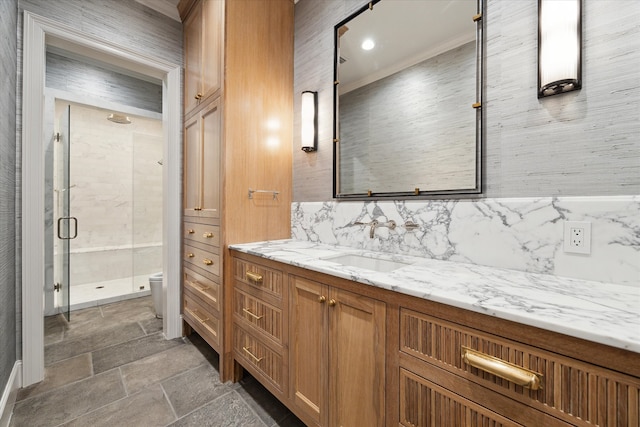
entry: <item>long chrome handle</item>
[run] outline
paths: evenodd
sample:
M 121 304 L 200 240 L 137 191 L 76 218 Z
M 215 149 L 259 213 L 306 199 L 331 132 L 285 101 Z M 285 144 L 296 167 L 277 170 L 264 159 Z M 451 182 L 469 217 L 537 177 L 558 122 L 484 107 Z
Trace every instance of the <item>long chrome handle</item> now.
M 249 348 L 242 346 L 243 350 L 256 362 L 254 363 L 259 363 L 262 359 L 263 361 L 263 357 L 259 358 L 254 355 Z
M 464 346 L 462 348 L 462 360 L 469 365 L 477 368 L 494 375 L 512 382 L 516 384 L 532 390 L 538 390 L 542 384 L 541 374 L 529 370 L 510 363 L 503 360 L 477 351 Z
M 245 308 L 243 308 L 242 311 L 252 317 L 256 320 L 259 320 L 263 318 L 265 316 L 259 316 L 253 313 L 249 310 Z
M 246 271 L 246 277 L 250 280 L 256 283 L 262 283 L 263 280 L 263 276 L 257 273 L 252 272 L 250 271 Z

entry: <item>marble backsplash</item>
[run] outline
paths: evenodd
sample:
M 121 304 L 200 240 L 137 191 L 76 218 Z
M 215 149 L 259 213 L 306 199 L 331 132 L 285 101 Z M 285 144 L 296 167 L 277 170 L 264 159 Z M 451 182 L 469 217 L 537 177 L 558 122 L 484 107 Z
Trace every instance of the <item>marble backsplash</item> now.
M 292 239 L 340 245 L 363 249 L 420 256 L 429 258 L 497 267 L 640 287 L 640 196 L 613 196 L 608 197 L 506 198 L 499 199 L 402 201 L 294 202 L 292 206 Z M 591 255 L 565 253 L 563 249 L 564 225 L 565 220 L 591 222 Z M 368 223 L 375 219 L 382 224 L 375 229 L 374 237 L 370 239 L 370 226 L 354 224 L 358 222 Z M 417 224 L 419 228 L 409 229 L 402 226 L 408 221 Z M 391 220 L 399 225 L 393 230 L 383 224 Z

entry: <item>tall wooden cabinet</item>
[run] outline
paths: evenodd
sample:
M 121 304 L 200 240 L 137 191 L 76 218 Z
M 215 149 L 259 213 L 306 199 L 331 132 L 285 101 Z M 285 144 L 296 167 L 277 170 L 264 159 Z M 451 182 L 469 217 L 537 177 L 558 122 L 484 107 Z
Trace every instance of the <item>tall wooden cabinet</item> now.
M 184 160 L 183 164 L 184 236 L 183 317 L 187 325 L 202 335 L 221 355 L 221 376 L 223 381 L 238 378 L 232 355 L 234 346 L 233 325 L 234 301 L 233 268 L 229 261 L 228 244 L 290 237 L 290 213 L 292 186 L 293 60 L 293 0 L 181 0 L 178 6 L 184 28 Z M 253 193 L 249 198 L 249 189 L 270 191 Z M 214 230 L 199 231 L 204 227 L 218 227 Z M 208 233 L 215 237 L 201 237 Z

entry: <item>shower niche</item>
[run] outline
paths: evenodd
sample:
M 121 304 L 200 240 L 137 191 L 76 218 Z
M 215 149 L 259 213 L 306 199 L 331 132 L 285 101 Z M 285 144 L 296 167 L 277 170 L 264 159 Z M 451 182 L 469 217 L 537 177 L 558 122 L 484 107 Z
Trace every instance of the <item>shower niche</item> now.
M 52 144 L 53 179 L 52 183 L 53 237 L 53 279 L 56 289 L 53 300 L 58 312 L 66 312 L 69 305 L 71 310 L 149 294 L 149 275 L 162 271 L 162 171 L 163 135 L 161 115 L 157 113 L 132 114 L 75 103 L 55 100 L 55 132 Z

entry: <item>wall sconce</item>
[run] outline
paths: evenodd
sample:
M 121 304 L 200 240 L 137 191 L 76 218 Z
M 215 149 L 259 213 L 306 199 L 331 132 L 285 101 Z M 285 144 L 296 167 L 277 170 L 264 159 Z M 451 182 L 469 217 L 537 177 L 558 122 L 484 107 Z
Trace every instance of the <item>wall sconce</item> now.
M 569 92 L 581 88 L 581 0 L 538 0 L 538 98 Z
M 317 147 L 317 138 L 318 140 L 317 127 L 318 116 L 317 109 L 317 92 L 311 91 L 303 91 L 301 98 L 301 149 L 306 152 L 316 151 Z

